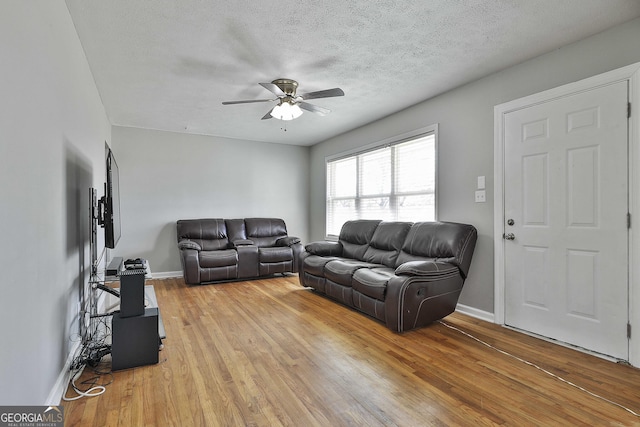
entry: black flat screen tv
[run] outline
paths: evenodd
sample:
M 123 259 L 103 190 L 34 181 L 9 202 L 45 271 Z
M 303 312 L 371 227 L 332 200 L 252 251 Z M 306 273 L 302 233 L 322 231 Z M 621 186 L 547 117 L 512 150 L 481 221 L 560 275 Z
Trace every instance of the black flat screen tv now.
M 103 206 L 102 224 L 105 232 L 105 247 L 114 249 L 121 236 L 120 200 L 119 187 L 119 172 L 117 163 L 112 151 L 107 145 L 105 145 L 106 153 L 106 172 L 105 195 L 101 201 Z

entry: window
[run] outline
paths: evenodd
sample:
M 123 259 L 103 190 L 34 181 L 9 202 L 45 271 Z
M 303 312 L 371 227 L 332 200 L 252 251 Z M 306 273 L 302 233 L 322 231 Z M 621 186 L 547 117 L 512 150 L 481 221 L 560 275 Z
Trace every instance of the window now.
M 410 137 L 398 138 L 397 142 L 384 142 L 358 152 L 327 159 L 326 165 L 327 187 L 326 214 L 327 221 L 326 232 L 328 236 L 338 236 L 344 222 L 355 219 L 380 219 L 388 221 L 434 221 L 436 216 L 436 130 L 432 127 Z

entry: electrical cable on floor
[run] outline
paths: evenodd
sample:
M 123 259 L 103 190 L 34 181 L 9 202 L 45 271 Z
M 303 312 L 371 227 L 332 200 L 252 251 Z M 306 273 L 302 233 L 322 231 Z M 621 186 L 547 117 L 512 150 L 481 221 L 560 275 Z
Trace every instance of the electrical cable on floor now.
M 97 322 L 93 337 L 85 344 L 79 348 L 79 352 L 73 359 L 71 365 L 71 378 L 69 383 L 77 396 L 71 397 L 66 397 L 69 386 L 68 384 L 62 399 L 68 401 L 77 400 L 84 397 L 92 397 L 102 395 L 106 390 L 106 386 L 113 382 L 113 377 L 110 371 L 105 372 L 98 369 L 100 362 L 103 357 L 111 352 L 111 347 L 107 343 L 107 339 L 110 334 L 110 327 L 106 321 L 106 317 L 100 317 L 94 318 Z M 82 391 L 75 383 L 80 377 L 87 366 L 92 367 L 93 371 L 96 375 L 85 380 L 80 384 L 91 386 L 87 389 Z M 98 378 L 103 375 L 111 375 L 111 379 L 108 383 L 96 385 Z
M 77 393 L 77 396 L 71 397 L 67 397 L 65 392 L 63 396 L 63 400 L 68 401 L 72 401 L 77 400 L 84 397 L 92 397 L 97 396 L 102 394 L 106 391 L 106 387 L 101 385 L 91 387 L 87 390 L 81 390 L 76 386 L 75 382 L 80 376 L 84 370 L 84 366 L 75 372 L 70 382 L 74 391 Z
M 612 401 L 585 388 L 563 378 L 535 364 L 496 347 L 460 329 L 441 320 L 437 322 L 448 328 L 456 331 L 500 353 L 515 359 L 540 371 L 571 386 L 596 398 L 618 407 L 628 412 L 637 417 L 640 417 L 640 414 L 616 402 Z

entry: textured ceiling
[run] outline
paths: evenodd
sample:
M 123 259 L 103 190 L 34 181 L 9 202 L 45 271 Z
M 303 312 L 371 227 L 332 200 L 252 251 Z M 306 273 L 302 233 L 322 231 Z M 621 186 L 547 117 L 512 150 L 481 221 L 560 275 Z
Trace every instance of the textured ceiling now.
M 381 118 L 453 88 L 640 16 L 640 0 L 543 0 L 463 1 L 441 0 L 326 0 L 319 2 L 300 0 L 267 1 L 235 0 L 66 0 L 110 121 L 116 125 L 288 144 L 311 145 Z M 285 77 L 299 81 L 299 93 L 341 87 L 346 96 L 309 101 L 333 111 L 326 117 L 307 112 L 294 121 L 259 120 L 273 105 L 264 103 L 222 106 L 221 101 L 270 98 L 272 94 L 257 84 Z

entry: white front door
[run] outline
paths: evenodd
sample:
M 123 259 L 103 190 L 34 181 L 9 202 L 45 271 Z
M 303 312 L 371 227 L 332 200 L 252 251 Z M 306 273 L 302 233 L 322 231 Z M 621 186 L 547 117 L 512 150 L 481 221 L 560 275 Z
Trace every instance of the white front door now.
M 628 82 L 623 81 L 576 93 L 507 113 L 504 120 L 504 195 L 505 324 L 621 359 L 628 360 L 628 199 Z

